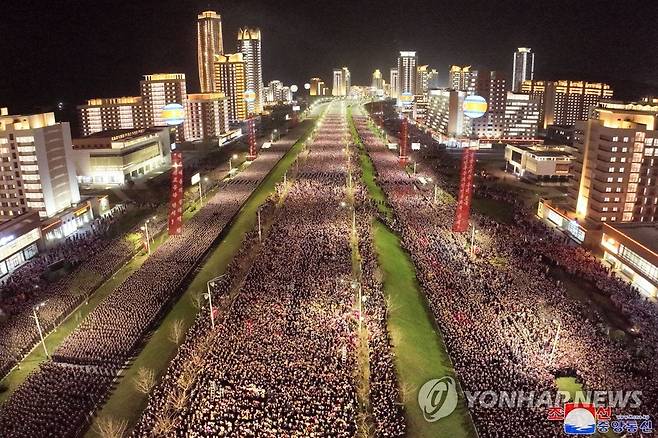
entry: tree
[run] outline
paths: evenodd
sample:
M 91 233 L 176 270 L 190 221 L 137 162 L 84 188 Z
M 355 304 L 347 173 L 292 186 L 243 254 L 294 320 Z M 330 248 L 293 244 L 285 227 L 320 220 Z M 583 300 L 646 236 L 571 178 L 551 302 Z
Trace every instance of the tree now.
M 176 319 L 178 320 L 173 321 L 170 327 L 169 339 L 176 345 L 180 344 L 184 335 L 184 321 L 180 319 Z
M 155 372 L 151 369 L 142 367 L 138 371 L 137 375 L 134 379 L 134 384 L 136 389 L 140 392 L 147 394 L 152 390 L 155 385 Z
M 117 419 L 113 417 L 107 416 L 101 416 L 96 422 L 94 429 L 100 437 L 105 438 L 123 438 L 125 434 L 128 424 L 126 420 Z

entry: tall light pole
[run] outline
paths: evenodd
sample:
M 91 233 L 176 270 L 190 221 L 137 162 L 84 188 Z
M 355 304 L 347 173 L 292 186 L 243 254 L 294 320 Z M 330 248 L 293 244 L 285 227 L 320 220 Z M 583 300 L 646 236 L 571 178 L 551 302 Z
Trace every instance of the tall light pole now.
M 153 220 L 157 217 L 153 215 L 153 217 L 146 220 L 144 225 L 141 229 L 145 231 L 145 234 L 147 246 L 147 253 L 150 257 L 151 253 L 151 248 L 150 237 L 148 229 L 148 225 L 149 221 Z
M 474 242 L 476 230 L 475 225 L 476 224 L 472 223 L 472 227 L 471 244 L 471 254 L 473 255 L 475 254 L 474 247 Z
M 212 326 L 213 330 L 215 326 L 214 320 L 214 316 L 212 300 L 211 285 L 212 284 L 216 281 L 222 278 L 226 274 L 223 274 L 208 281 L 207 282 L 207 297 L 209 302 L 210 312 L 211 327 Z
M 261 220 L 261 208 L 259 208 L 258 207 L 257 212 L 258 230 L 259 242 L 262 242 Z
M 229 157 L 229 173 L 231 173 L 233 169 L 232 164 L 232 160 L 234 160 L 238 159 L 238 155 L 237 154 L 233 154 L 232 157 Z
M 40 338 L 42 346 L 44 350 L 47 359 L 50 359 L 50 356 L 47 350 L 44 339 L 42 330 L 39 319 L 37 314 L 37 310 L 45 306 L 45 301 L 44 301 L 35 306 L 33 306 L 33 314 Z

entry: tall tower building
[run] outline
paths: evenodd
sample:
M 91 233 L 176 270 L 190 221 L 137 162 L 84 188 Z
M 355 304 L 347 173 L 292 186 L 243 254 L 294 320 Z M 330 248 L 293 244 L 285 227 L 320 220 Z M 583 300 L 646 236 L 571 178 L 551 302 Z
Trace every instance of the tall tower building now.
M 400 51 L 400 55 L 398 59 L 398 102 L 402 95 L 416 95 L 416 79 L 417 57 L 415 51 Z
M 460 91 L 465 91 L 469 95 L 475 94 L 478 81 L 478 70 L 471 70 L 471 66 L 465 66 L 461 67 L 456 65 L 450 67 L 449 78 L 449 88 Z
M 589 223 L 612 222 L 658 222 L 658 120 L 658 105 L 615 102 L 601 102 L 591 113 L 590 119 L 583 121 L 577 121 L 574 137 L 574 146 L 577 150 L 575 154 L 573 183 L 569 191 L 569 200 L 579 219 L 584 219 Z
M 397 67 L 391 67 L 390 70 L 390 97 L 393 98 L 398 98 L 399 71 Z
M 263 87 L 261 53 L 261 36 L 260 29 L 251 29 L 245 28 L 238 31 L 238 52 L 242 53 L 246 66 L 246 89 L 251 90 L 255 92 L 255 102 L 247 104 L 248 113 L 262 113 L 264 100 Z
M 216 11 L 205 11 L 198 15 L 197 28 L 198 52 L 198 64 L 200 87 L 202 93 L 212 92 L 214 83 L 213 79 L 215 55 L 220 55 L 224 53 L 223 47 L 222 28 L 221 17 Z
M 218 55 L 215 57 L 214 82 L 214 87 L 217 92 L 222 92 L 228 98 L 228 107 L 229 121 L 232 123 L 239 123 L 247 118 L 247 107 L 244 98 L 244 93 L 246 90 L 246 64 L 242 53 Z
M 350 94 L 351 86 L 351 74 L 348 68 L 346 67 L 342 67 L 343 84 L 343 88 L 341 90 L 343 96 L 347 96 Z
M 313 96 L 322 96 L 324 92 L 325 85 L 324 81 L 320 78 L 316 77 L 312 78 L 311 77 L 310 84 L 311 86 L 310 91 L 310 95 Z
M 3 164 L 0 168 L 0 188 L 2 195 L 0 205 L 0 221 L 4 221 L 25 213 L 29 209 L 36 210 L 41 218 L 52 217 L 57 213 L 78 203 L 80 199 L 75 169 L 72 157 L 72 143 L 70 129 L 68 122 L 56 123 L 54 113 L 48 113 L 29 115 L 8 115 L 4 107 L 0 112 L 0 154 Z
M 351 87 L 351 75 L 349 70 L 346 66 L 339 69 L 337 68 L 333 70 L 333 74 L 332 93 L 333 96 L 347 96 Z
M 521 47 L 514 53 L 513 64 L 512 91 L 515 92 L 520 92 L 523 81 L 534 79 L 534 54 L 530 48 Z
M 185 74 L 179 73 L 156 74 L 146 75 L 140 83 L 140 89 L 143 105 L 143 110 L 145 125 L 149 127 L 156 126 L 165 126 L 166 122 L 162 117 L 162 111 L 166 105 L 174 103 L 180 104 L 185 109 L 187 105 L 187 95 Z M 184 125 L 181 125 L 176 128 L 176 141 L 181 142 L 185 140 Z
M 383 77 L 381 71 L 377 68 L 373 73 L 372 78 L 372 82 L 371 86 L 376 90 L 383 90 Z

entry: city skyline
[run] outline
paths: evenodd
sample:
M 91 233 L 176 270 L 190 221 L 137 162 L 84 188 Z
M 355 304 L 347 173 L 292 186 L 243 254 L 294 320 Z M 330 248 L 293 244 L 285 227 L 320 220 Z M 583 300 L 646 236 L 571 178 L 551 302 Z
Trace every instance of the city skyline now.
M 196 17 L 204 10 L 215 10 L 222 16 L 223 38 L 231 46 L 242 26 L 260 27 L 266 39 L 263 49 L 263 82 L 277 79 L 300 86 L 316 75 L 327 81 L 335 65 L 349 65 L 353 84 L 368 84 L 375 68 L 385 71 L 395 63 L 399 50 L 416 50 L 420 64 L 429 64 L 438 70 L 440 84 L 445 85 L 450 64 L 472 65 L 480 69 L 512 71 L 511 53 L 518 47 L 531 47 L 536 55 L 535 78 L 542 79 L 568 78 L 612 83 L 621 98 L 635 98 L 658 89 L 658 81 L 653 74 L 656 61 L 648 55 L 646 46 L 631 42 L 647 40 L 657 31 L 650 18 L 656 13 L 649 7 L 642 13 L 642 4 L 632 11 L 635 27 L 622 30 L 612 22 L 623 22 L 625 10 L 614 5 L 604 11 L 591 9 L 588 4 L 569 5 L 570 17 L 563 16 L 559 2 L 543 10 L 539 18 L 533 5 L 522 11 L 500 2 L 496 4 L 503 14 L 488 17 L 495 6 L 479 2 L 477 11 L 451 17 L 451 24 L 446 27 L 444 14 L 432 14 L 431 4 L 417 1 L 415 5 L 430 12 L 415 17 L 414 34 L 392 25 L 400 14 L 398 3 L 384 2 L 374 11 L 365 4 L 328 6 L 321 3 L 311 8 L 295 7 L 285 2 L 274 5 L 258 2 L 249 7 L 216 2 L 156 3 L 147 1 L 110 9 L 100 2 L 96 8 L 71 11 L 65 5 L 55 5 L 35 17 L 31 27 L 19 19 L 30 12 L 30 2 L 7 5 L 6 34 L 2 48 L 12 62 L 0 75 L 0 101 L 18 112 L 50 107 L 62 100 L 69 108 L 95 96 L 106 97 L 129 94 L 135 78 L 153 71 L 186 73 L 190 90 L 199 91 L 196 46 Z M 155 20 L 122 21 L 120 28 L 115 25 L 124 16 L 145 16 L 154 15 Z M 448 30 L 469 25 L 472 35 L 450 36 Z M 78 30 L 86 24 L 94 23 L 81 39 Z M 312 25 L 315 17 L 322 17 L 323 27 Z M 357 17 L 371 13 L 372 19 L 365 23 Z M 21 56 L 31 50 L 40 55 L 32 58 Z M 450 16 L 457 6 L 447 5 L 446 15 Z M 303 56 L 308 51 L 319 52 L 317 57 Z M 609 24 L 607 32 L 597 31 L 602 24 Z M 492 46 L 486 35 L 497 34 Z M 377 32 L 378 27 L 386 27 L 388 33 Z M 630 44 L 613 45 L 619 39 Z

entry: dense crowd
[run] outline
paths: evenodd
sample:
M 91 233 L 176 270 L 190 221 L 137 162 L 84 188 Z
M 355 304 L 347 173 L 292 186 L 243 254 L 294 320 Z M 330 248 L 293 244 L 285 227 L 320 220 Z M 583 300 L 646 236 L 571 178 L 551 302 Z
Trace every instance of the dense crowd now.
M 126 212 L 125 206 L 118 206 L 108 213 L 91 221 L 85 229 L 68 237 L 63 241 L 42 252 L 5 278 L 0 288 L 0 312 L 5 316 L 0 322 L 0 376 L 4 376 L 39 340 L 38 332 L 33 317 L 33 306 L 44 301 L 48 304 L 37 310 L 40 323 L 44 331 L 49 331 L 60 323 L 74 308 L 87 299 L 90 294 L 128 259 L 132 253 L 131 248 L 122 238 L 107 238 L 108 231 Z M 66 269 L 73 269 L 67 275 L 53 280 L 48 275 L 52 265 L 67 264 Z
M 509 201 L 515 213 L 514 222 L 503 225 L 479 215 L 471 215 L 478 230 L 475 255 L 470 252 L 470 233 L 466 236 L 451 231 L 455 205 L 443 202 L 435 203 L 431 192 L 399 166 L 397 159 L 371 131 L 366 116 L 356 116 L 355 120 L 358 131 L 374 163 L 378 178 L 396 215 L 395 225 L 412 257 L 432 311 L 442 332 L 461 384 L 469 391 L 544 391 L 557 392 L 555 377 L 566 375 L 575 376 L 586 390 L 642 390 L 642 406 L 638 409 L 613 409 L 613 413 L 649 414 L 655 419 L 658 414 L 658 361 L 655 351 L 658 340 L 656 305 L 641 298 L 637 291 L 615 277 L 586 251 L 574 245 L 524 212 L 511 195 L 502 190 L 486 189 L 478 194 Z M 547 410 L 534 408 L 488 408 L 476 403 L 471 412 L 480 437 L 534 436 L 550 438 L 559 433 L 561 423 L 547 421 Z M 620 312 L 630 319 L 638 335 L 623 343 L 612 340 L 601 326 L 601 315 L 569 296 L 563 284 L 551 277 L 550 269 L 563 269 L 572 279 L 588 284 L 598 293 L 610 296 Z M 419 170 L 441 183 L 440 175 L 421 166 Z
M 154 391 L 134 433 L 135 437 L 159 435 L 183 437 L 268 437 L 291 436 L 320 437 L 350 437 L 356 434 L 360 409 L 356 388 L 358 331 L 350 236 L 352 215 L 346 203 L 347 159 L 344 148 L 347 140 L 345 113 L 333 106 L 307 145 L 310 152 L 300 165 L 297 178 L 285 192 L 285 200 L 267 234 L 261 250 L 241 281 L 239 291 L 212 330 L 206 312 L 200 315 L 159 386 Z M 380 286 L 374 279 L 374 257 L 365 235 L 360 237 L 363 269 L 361 285 L 368 298 L 364 314 L 369 334 L 368 344 L 371 364 L 370 396 L 377 437 L 401 436 L 405 430 L 385 322 L 385 306 Z M 213 292 L 215 302 L 227 296 L 232 284 L 237 281 L 234 267 L 245 264 L 239 254 Z M 369 223 L 363 187 L 354 187 L 359 232 L 367 233 Z
M 132 274 L 94 309 L 52 355 L 53 359 L 31 374 L 4 405 L 0 415 L 0 437 L 51 436 L 51 430 L 58 430 L 57 436 L 72 436 L 105 397 L 112 381 L 121 367 L 135 354 L 140 344 L 177 295 L 189 274 L 219 236 L 224 227 L 255 188 L 253 182 L 262 180 L 291 144 L 284 141 L 264 153 L 240 174 L 247 183 L 226 185 L 207 201 L 202 209 L 185 224 L 181 235 L 171 237 L 158 247 L 139 269 Z M 109 378 L 90 379 L 90 369 L 95 373 Z M 104 255 L 108 250 L 107 246 L 99 255 Z M 30 404 L 24 403 L 29 398 Z

